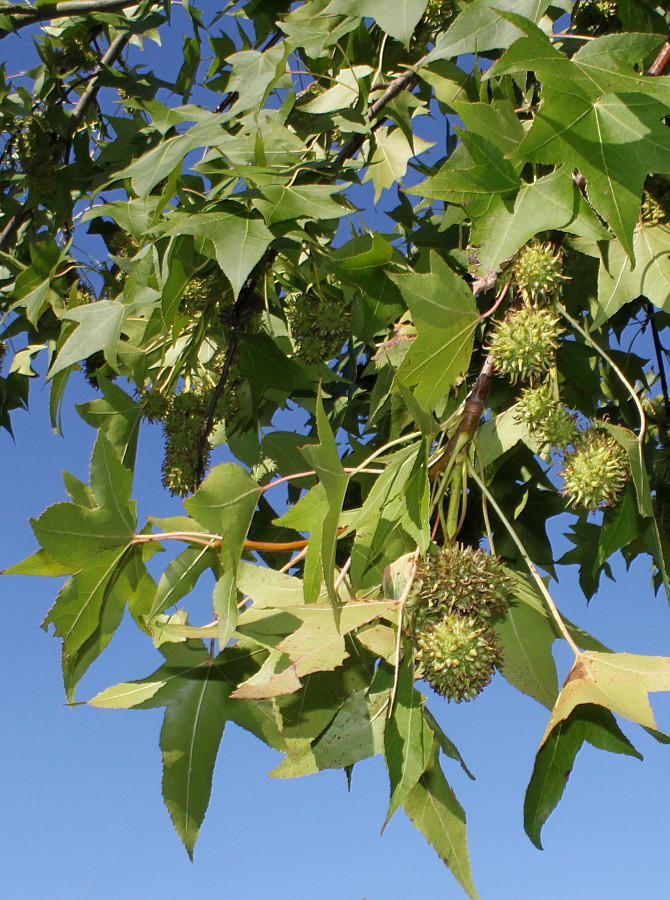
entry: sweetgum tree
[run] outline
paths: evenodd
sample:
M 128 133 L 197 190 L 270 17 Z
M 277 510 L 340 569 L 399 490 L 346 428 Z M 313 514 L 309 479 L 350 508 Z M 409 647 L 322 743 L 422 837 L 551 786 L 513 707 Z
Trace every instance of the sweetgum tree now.
M 2 424 L 8 431 L 43 360 L 55 430 L 70 380 L 85 377 L 99 393 L 78 409 L 94 430 L 89 485 L 66 473 L 68 500 L 50 507 L 32 522 L 39 550 L 6 572 L 66 578 L 44 622 L 61 641 L 66 698 L 111 640 L 126 610 L 165 662 L 149 675 L 141 658 L 125 681 L 87 701 L 104 708 L 166 708 L 161 736 L 165 804 L 190 854 L 206 811 L 215 759 L 226 722 L 234 722 L 286 756 L 273 774 L 294 777 L 383 755 L 391 782 L 387 820 L 402 807 L 471 897 L 476 897 L 467 851 L 465 815 L 447 780 L 461 756 L 428 707 L 475 698 L 495 673 L 548 710 L 547 723 L 525 796 L 525 827 L 533 843 L 565 788 L 565 776 L 584 740 L 603 750 L 638 755 L 617 720 L 636 722 L 660 740 L 647 694 L 670 689 L 670 659 L 613 652 L 563 616 L 552 598 L 552 581 L 562 565 L 577 565 L 587 601 L 615 555 L 649 558 L 653 590 L 668 593 L 669 444 L 665 338 L 670 306 L 670 97 L 668 15 L 651 0 L 469 0 L 256 0 L 186 7 L 191 27 L 173 71 L 159 74 L 143 65 L 141 50 L 171 20 L 170 1 L 68 0 L 0 7 L 1 36 L 24 30 L 35 46 L 34 67 L 3 82 L 1 278 L 5 360 L 0 386 Z M 165 436 L 164 486 L 183 499 L 183 515 L 156 519 L 132 500 L 135 459 L 144 424 L 161 421 Z M 560 514 L 575 547 L 557 560 L 545 523 Z M 190 594 L 207 571 L 216 578 L 210 612 L 190 608 Z M 562 688 L 551 652 L 557 640 L 575 655 Z M 178 545 L 161 569 L 155 551 Z

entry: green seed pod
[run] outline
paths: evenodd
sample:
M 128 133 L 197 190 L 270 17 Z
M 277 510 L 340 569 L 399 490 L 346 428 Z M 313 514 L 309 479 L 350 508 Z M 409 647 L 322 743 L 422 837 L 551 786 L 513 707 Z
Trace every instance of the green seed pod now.
M 572 15 L 572 23 L 575 30 L 584 34 L 601 33 L 606 30 L 616 27 L 620 24 L 618 18 L 618 3 L 614 0 L 580 0 Z
M 490 682 L 500 657 L 500 651 L 496 645 L 496 633 L 476 619 L 450 615 L 439 621 L 430 621 L 425 628 L 416 634 L 416 660 L 420 667 L 420 674 L 436 692 L 457 702 L 473 700 Z
M 543 375 L 555 364 L 555 350 L 559 344 L 558 339 L 563 330 L 558 316 L 548 309 L 524 305 L 518 309 L 509 311 L 503 321 L 499 323 L 493 335 L 488 349 L 493 357 L 496 368 L 499 372 L 508 375 L 513 382 L 520 380 L 531 380 Z
M 198 449 L 203 426 L 207 412 L 206 404 L 203 398 L 192 391 L 184 391 L 172 398 L 164 421 L 165 453 L 163 465 L 163 485 L 174 495 L 183 496 L 197 489 L 197 478 L 199 463 Z M 208 461 L 210 448 L 206 445 L 205 465 Z
M 149 422 L 152 423 L 165 420 L 170 407 L 170 401 L 158 390 L 153 388 L 141 394 L 140 399 L 142 407 L 142 417 Z
M 313 293 L 303 294 L 298 293 L 287 296 L 287 315 L 293 336 L 298 345 L 297 356 L 311 364 L 326 362 L 338 353 L 349 334 L 349 315 L 344 299 L 318 295 Z
M 194 277 L 187 285 L 180 301 L 180 310 L 190 315 L 195 315 L 205 309 L 211 301 L 215 301 L 223 295 L 223 288 L 220 278 L 215 271 L 208 274 Z
M 499 558 L 482 550 L 457 544 L 443 548 L 437 553 L 431 554 L 421 561 L 417 569 L 417 580 L 421 583 L 415 599 L 415 614 L 417 623 L 430 619 L 440 619 L 448 615 L 473 616 L 483 620 L 492 618 L 505 612 L 514 591 L 514 583 L 506 573 Z
M 457 10 L 457 6 L 454 0 L 429 0 L 421 22 L 433 30 L 443 30 L 449 25 Z
M 629 464 L 626 452 L 613 437 L 597 428 L 593 428 L 584 434 L 575 450 L 565 454 L 563 468 L 561 472 L 564 482 L 562 493 L 569 496 L 569 505 L 582 506 L 590 510 L 616 505 L 622 494 L 629 476 Z
M 579 434 L 575 415 L 567 410 L 554 395 L 550 381 L 546 381 L 536 387 L 526 388 L 522 393 L 516 407 L 515 416 L 516 420 L 527 424 L 532 434 L 540 443 L 550 445 L 557 448 L 563 448 L 576 442 Z
M 527 303 L 546 301 L 556 294 L 560 288 L 561 284 L 566 278 L 562 273 L 562 256 L 554 252 L 551 245 L 533 241 L 522 249 L 514 264 L 514 280 L 523 298 Z
M 662 176 L 655 175 L 647 178 L 641 206 L 641 217 L 643 222 L 648 225 L 667 224 L 670 219 L 670 180 Z

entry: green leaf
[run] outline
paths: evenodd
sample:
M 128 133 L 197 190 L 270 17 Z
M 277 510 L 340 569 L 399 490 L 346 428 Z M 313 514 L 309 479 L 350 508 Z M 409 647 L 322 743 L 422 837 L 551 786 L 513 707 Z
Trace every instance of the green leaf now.
M 302 619 L 302 624 L 299 629 L 281 641 L 278 647 L 289 656 L 299 677 L 318 671 L 332 670 L 341 664 L 349 656 L 344 636 L 354 629 L 389 613 L 395 607 L 395 601 L 381 600 L 364 602 L 353 601 L 333 607 L 329 605 L 317 603 L 309 603 L 302 607 L 283 607 L 281 610 Z
M 77 412 L 88 424 L 104 433 L 113 446 L 117 454 L 127 468 L 132 468 L 134 464 L 141 416 L 141 407 L 123 389 L 101 377 L 97 380 L 105 398 L 76 405 Z
M 312 746 L 308 746 L 298 753 L 289 755 L 270 773 L 270 777 L 298 777 L 329 768 L 343 768 L 381 752 L 383 747 L 384 711 L 389 701 L 389 690 L 369 691 L 364 689 L 352 693 L 342 705 L 328 727 Z
M 337 601 L 334 585 L 335 552 L 340 516 L 349 480 L 340 460 L 332 429 L 325 413 L 319 390 L 316 406 L 316 420 L 319 443 L 305 446 L 302 450 L 303 456 L 316 472 L 325 492 L 328 508 L 322 520 L 318 547 L 321 560 L 323 580 L 333 603 Z M 308 557 L 313 551 L 311 542 L 308 551 Z M 308 593 L 304 595 L 308 602 Z
M 408 43 L 427 6 L 427 0 L 332 0 L 323 11 L 323 15 L 332 15 L 337 14 L 373 18 L 386 33 L 404 43 Z
M 463 280 L 456 275 L 437 254 L 432 253 L 430 274 L 396 275 L 391 277 L 400 289 L 411 312 L 418 333 L 398 371 L 397 378 L 406 385 L 415 389 L 415 397 L 421 405 L 433 408 L 445 397 L 459 374 L 467 371 L 472 351 L 474 329 L 479 322 L 474 299 Z
M 456 149 L 437 173 L 414 187 L 407 190 L 408 194 L 446 201 L 453 203 L 462 203 L 496 194 L 506 195 L 517 190 L 523 184 L 512 165 L 495 145 L 481 136 L 469 131 L 458 131 L 460 142 Z
M 268 225 L 295 219 L 300 220 L 314 220 L 338 218 L 348 214 L 349 210 L 334 200 L 333 195 L 342 190 L 342 186 L 324 185 L 268 185 L 263 187 L 263 197 L 253 201 L 253 206 L 261 212 Z
M 75 655 L 86 641 L 96 630 L 99 624 L 102 607 L 126 551 L 126 547 L 103 551 L 99 550 L 87 561 L 79 572 L 67 581 L 59 593 L 53 606 L 44 620 L 43 627 L 53 624 L 55 635 L 63 638 L 63 655 L 65 660 Z
M 160 741 L 163 763 L 163 797 L 178 835 L 192 858 L 194 846 L 209 803 L 214 766 L 226 719 L 227 684 L 214 665 L 208 665 L 204 660 L 201 666 L 172 680 L 162 691 L 161 699 L 166 706 Z
M 641 515 L 647 517 L 654 516 L 653 503 L 650 490 L 647 469 L 644 459 L 642 442 L 633 432 L 626 428 L 605 422 L 604 426 L 627 453 L 638 503 L 638 510 Z
M 223 463 L 213 469 L 195 494 L 183 503 L 189 514 L 213 533 L 221 535 L 220 556 L 224 572 L 217 582 L 215 601 L 215 610 L 221 617 L 219 624 L 219 638 L 222 649 L 230 638 L 233 606 L 237 602 L 236 579 L 237 567 L 247 534 L 261 493 L 257 484 L 242 467 L 232 463 Z
M 447 59 L 470 53 L 482 53 L 486 51 L 509 47 L 519 36 L 519 28 L 500 15 L 499 10 L 505 11 L 510 10 L 534 22 L 538 22 L 550 4 L 551 0 L 473 0 L 461 13 L 454 24 L 445 32 L 438 36 L 434 50 L 429 54 L 427 62 L 438 59 Z
M 416 156 L 434 146 L 434 142 L 428 142 L 414 135 L 411 144 L 401 129 L 397 128 L 392 130 L 382 126 L 375 133 L 375 147 L 366 172 L 363 178 L 363 182 L 372 181 L 375 189 L 374 202 L 377 203 L 383 189 L 391 189 L 396 185 L 400 185 L 407 171 L 409 161 Z
M 670 136 L 661 120 L 665 114 L 666 106 L 653 97 L 641 94 L 605 94 L 594 101 L 566 84 L 560 87 L 547 85 L 544 90 L 544 102 L 519 150 L 519 155 L 532 161 L 576 166 L 585 177 L 588 200 L 617 235 L 630 258 L 634 257 L 633 232 L 638 219 L 641 193 L 648 172 L 670 173 Z
M 303 593 L 302 580 L 263 566 L 241 561 L 238 567 L 238 589 L 252 600 L 256 609 L 263 608 L 281 608 L 287 606 L 297 606 L 301 604 L 303 599 Z
M 494 626 L 499 637 L 502 654 L 502 673 L 509 683 L 548 708 L 552 708 L 558 695 L 558 677 L 551 649 L 557 636 L 556 626 L 530 581 L 515 575 L 514 597 L 504 617 L 496 621 Z
M 457 800 L 440 767 L 435 751 L 432 763 L 422 775 L 404 803 L 405 812 L 418 830 L 422 832 L 454 875 L 458 882 L 471 900 L 477 900 L 478 896 L 473 883 L 467 842 L 465 813 Z
M 407 647 L 405 657 L 400 665 L 399 676 L 392 717 L 388 721 L 384 734 L 384 754 L 391 784 L 391 795 L 385 825 L 389 822 L 396 810 L 403 806 L 409 795 L 430 762 L 433 745 L 433 734 L 425 720 L 423 713 L 425 698 L 414 688 L 414 671 L 411 648 Z
M 171 174 L 182 162 L 188 153 L 198 148 L 205 147 L 221 138 L 221 118 L 209 113 L 209 119 L 192 127 L 184 134 L 169 138 L 163 141 L 126 167 L 114 175 L 114 181 L 130 177 L 134 192 L 141 198 L 146 198 L 156 185 Z
M 99 351 L 103 351 L 108 362 L 115 369 L 117 365 L 117 346 L 120 338 L 122 326 L 128 309 L 122 304 L 113 300 L 102 300 L 95 303 L 82 306 L 64 313 L 62 317 L 80 323 L 76 329 L 64 343 L 49 371 L 48 377 L 52 378 L 61 371 Z
M 213 564 L 213 552 L 209 547 L 195 546 L 186 548 L 173 560 L 166 567 L 160 578 L 151 609 L 147 617 L 150 624 L 156 617 L 192 591 L 201 575 Z
M 668 251 L 670 229 L 662 225 L 638 227 L 633 236 L 634 268 L 623 246 L 619 241 L 613 241 L 601 248 L 602 258 L 598 276 L 598 298 L 592 309 L 594 328 L 599 328 L 625 304 L 643 295 L 660 308 L 670 312 L 670 255 Z
M 537 754 L 524 802 L 524 827 L 530 839 L 539 849 L 543 849 L 540 837 L 542 827 L 562 797 L 577 754 L 585 740 L 601 750 L 642 758 L 619 728 L 611 712 L 593 704 L 584 704 L 575 708 L 569 717 L 555 727 Z
M 1 571 L 0 574 L 47 576 L 54 577 L 72 574 L 77 571 L 77 567 L 66 566 L 52 558 L 46 551 L 40 549 L 25 559 L 18 563 Z
M 178 235 L 191 234 L 211 244 L 214 255 L 220 267 L 231 283 L 236 298 L 248 276 L 263 256 L 274 237 L 261 219 L 220 213 L 194 213 L 189 215 L 179 214 L 173 217 L 169 226 L 163 233 Z
M 583 199 L 567 167 L 559 167 L 553 172 L 521 188 L 514 200 L 496 196 L 485 214 L 474 218 L 470 242 L 477 248 L 478 271 L 482 274 L 498 270 L 501 263 L 510 257 L 537 233 L 554 229 L 559 229 L 594 240 L 608 240 L 610 235 L 600 224 L 596 216 Z
M 268 94 L 283 73 L 287 49 L 280 44 L 270 47 L 263 52 L 254 49 L 244 50 L 229 55 L 226 61 L 232 68 L 231 77 L 227 87 L 238 94 L 234 109 L 236 113 L 258 109 L 264 102 Z

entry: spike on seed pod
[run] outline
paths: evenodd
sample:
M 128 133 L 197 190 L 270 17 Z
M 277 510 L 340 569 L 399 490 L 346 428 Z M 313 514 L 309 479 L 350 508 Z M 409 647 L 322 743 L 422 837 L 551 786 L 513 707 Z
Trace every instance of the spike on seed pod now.
M 519 254 L 514 264 L 514 280 L 525 302 L 541 302 L 549 299 L 559 291 L 562 282 L 567 279 L 562 273 L 562 258 L 560 253 L 556 253 L 550 244 L 533 241 L 524 247 Z
M 559 344 L 558 338 L 564 330 L 561 326 L 559 317 L 549 309 L 525 305 L 517 309 L 510 310 L 502 321 L 498 324 L 487 350 L 493 357 L 496 369 L 510 378 L 514 382 L 521 380 L 531 380 L 543 375 L 553 366 L 555 359 L 555 350 Z
M 583 507 L 592 510 L 615 505 L 620 499 L 629 477 L 629 466 L 627 454 L 612 436 L 595 427 L 584 434 L 575 450 L 565 454 L 564 463 L 561 473 L 565 484 L 561 492 L 568 496 L 570 505 Z
M 442 618 L 446 615 L 457 614 L 464 616 L 475 616 L 479 619 L 486 620 L 502 614 L 506 611 L 514 591 L 514 583 L 506 573 L 500 559 L 482 550 L 456 544 L 429 555 L 417 567 L 417 580 L 420 584 L 415 600 L 415 615 L 418 623 L 430 619 Z
M 420 665 L 421 675 L 437 693 L 458 702 L 471 700 L 480 693 L 490 682 L 500 657 L 500 651 L 496 644 L 496 633 L 474 617 L 467 618 L 456 615 L 450 615 L 438 621 L 430 621 L 416 635 L 416 661 Z

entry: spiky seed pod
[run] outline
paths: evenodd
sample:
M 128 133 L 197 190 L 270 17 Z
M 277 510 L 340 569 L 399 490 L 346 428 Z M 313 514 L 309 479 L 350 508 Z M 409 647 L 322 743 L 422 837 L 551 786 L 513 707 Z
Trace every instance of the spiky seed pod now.
M 440 621 L 429 621 L 425 629 L 416 633 L 416 661 L 420 664 L 422 676 L 436 692 L 457 702 L 473 700 L 490 682 L 501 653 L 496 644 L 496 633 L 474 617 L 466 618 L 451 614 Z
M 72 35 L 62 39 L 62 47 L 50 47 L 45 49 L 45 58 L 47 63 L 62 73 L 74 70 L 85 72 L 91 71 L 99 61 L 96 53 L 82 37 L 77 35 Z
M 588 34 L 599 33 L 619 25 L 618 16 L 618 3 L 614 0 L 581 0 L 572 15 L 572 26 L 579 32 Z
M 417 623 L 432 619 L 439 619 L 447 615 L 474 616 L 482 620 L 489 619 L 506 612 L 514 589 L 514 582 L 506 573 L 499 558 L 482 550 L 457 544 L 443 548 L 440 552 L 428 555 L 417 567 L 417 579 L 421 582 L 415 603 L 415 615 Z
M 429 0 L 421 22 L 434 30 L 442 29 L 447 27 L 457 10 L 456 3 L 452 0 Z
M 174 495 L 185 495 L 196 489 L 199 460 L 198 451 L 200 437 L 207 412 L 206 404 L 203 398 L 191 391 L 184 391 L 171 399 L 169 408 L 164 421 L 165 451 L 163 466 L 163 485 Z M 210 449 L 207 444 L 205 464 L 207 463 Z
M 186 286 L 180 302 L 180 310 L 190 315 L 194 315 L 200 312 L 208 306 L 210 302 L 220 297 L 223 292 L 221 280 L 215 271 L 206 275 L 194 277 Z
M 298 293 L 287 296 L 287 315 L 293 336 L 298 345 L 297 355 L 310 364 L 326 362 L 338 353 L 349 333 L 349 315 L 344 299 L 318 295 L 314 293 L 303 294 Z
M 24 130 L 17 139 L 17 150 L 20 164 L 23 171 L 26 175 L 29 187 L 46 198 L 52 196 L 56 190 L 56 177 L 55 164 L 58 153 L 57 141 L 48 129 L 41 116 L 35 116 L 29 120 Z
M 524 247 L 519 254 L 514 264 L 514 278 L 516 285 L 525 301 L 535 303 L 548 300 L 557 293 L 562 283 L 567 278 L 562 273 L 562 256 L 554 251 L 550 244 L 543 244 L 538 241 L 533 241 Z
M 563 468 L 561 472 L 564 482 L 562 493 L 569 496 L 569 505 L 582 506 L 590 510 L 616 505 L 620 498 L 629 477 L 629 464 L 626 452 L 612 436 L 595 427 L 584 434 L 575 450 L 565 454 Z
M 555 350 L 559 345 L 558 339 L 563 330 L 558 316 L 548 309 L 524 305 L 518 309 L 509 311 L 502 322 L 498 323 L 488 348 L 493 358 L 496 369 L 510 378 L 513 383 L 519 380 L 531 380 L 543 375 L 553 366 L 555 359 Z
M 575 443 L 579 434 L 575 415 L 566 409 L 554 395 L 550 381 L 546 381 L 536 387 L 524 389 L 518 402 L 515 413 L 516 420 L 527 424 L 534 437 L 542 444 L 547 444 L 560 449 Z
M 666 224 L 670 221 L 670 180 L 662 176 L 654 175 L 647 178 L 641 206 L 641 216 L 644 223 L 649 225 Z
M 95 389 L 100 390 L 98 379 L 101 375 L 113 382 L 117 377 L 117 373 L 108 365 L 103 351 L 99 350 L 92 354 L 84 360 L 84 376 L 89 385 Z
M 160 422 L 164 421 L 170 406 L 169 400 L 158 390 L 153 388 L 141 394 L 140 399 L 142 410 L 141 414 L 144 419 L 151 423 Z

